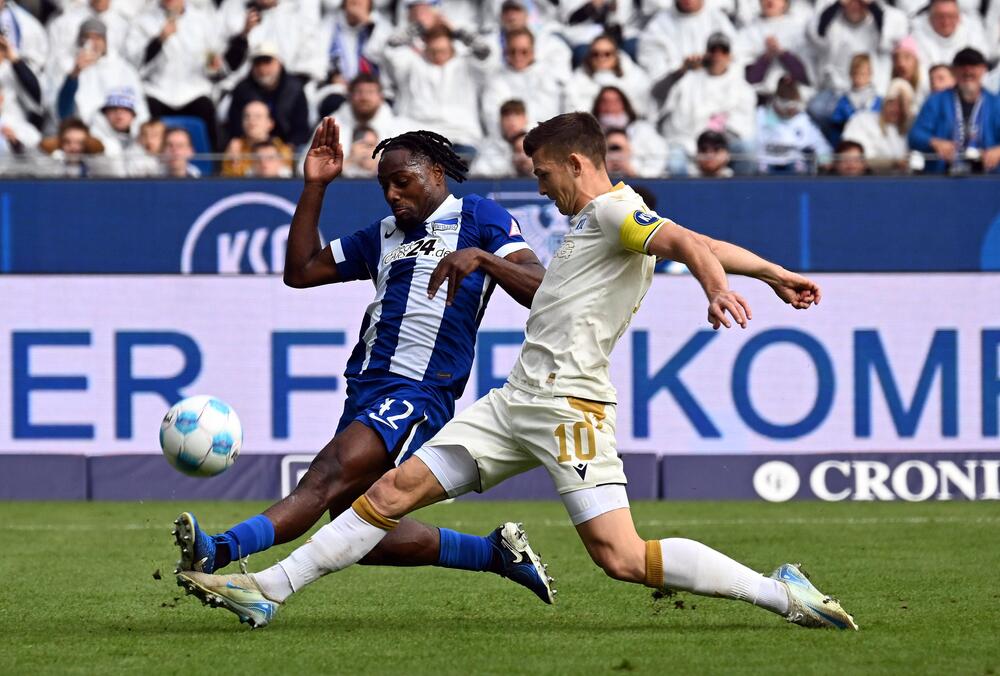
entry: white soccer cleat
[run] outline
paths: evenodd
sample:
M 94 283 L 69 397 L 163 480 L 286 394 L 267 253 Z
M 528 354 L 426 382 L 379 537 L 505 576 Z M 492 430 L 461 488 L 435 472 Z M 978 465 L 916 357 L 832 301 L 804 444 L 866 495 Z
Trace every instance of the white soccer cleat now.
M 184 571 L 176 575 L 178 585 L 184 588 L 186 592 L 200 599 L 203 604 L 226 609 L 239 617 L 241 623 L 247 623 L 253 628 L 266 626 L 274 616 L 281 604 L 266 597 L 251 574 L 240 574 L 215 575 L 190 571 Z
M 789 602 L 789 610 L 785 617 L 788 622 L 811 628 L 830 628 L 858 630 L 858 626 L 851 615 L 842 608 L 838 600 L 822 593 L 810 582 L 800 568 L 801 564 L 786 563 L 773 572 L 769 577 L 784 583 L 788 592 Z

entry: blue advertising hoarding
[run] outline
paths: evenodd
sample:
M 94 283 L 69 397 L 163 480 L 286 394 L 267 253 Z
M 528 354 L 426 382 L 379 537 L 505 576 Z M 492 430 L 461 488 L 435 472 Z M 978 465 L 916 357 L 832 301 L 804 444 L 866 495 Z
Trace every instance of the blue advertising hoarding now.
M 788 267 L 814 271 L 971 271 L 1000 269 L 1000 183 L 994 178 L 864 178 L 858 179 L 737 179 L 725 181 L 653 180 L 634 181 L 653 192 L 659 212 L 693 229 L 742 244 Z M 301 186 L 301 181 L 204 180 L 198 181 L 24 181 L 0 183 L 0 271 L 18 273 L 269 273 L 281 270 L 288 227 Z M 470 181 L 455 187 L 456 195 L 474 192 L 493 196 L 515 213 L 525 230 L 537 234 L 536 242 L 558 239 L 561 217 L 530 181 Z M 339 180 L 329 188 L 320 229 L 327 240 L 350 232 L 388 214 L 378 185 L 375 181 Z

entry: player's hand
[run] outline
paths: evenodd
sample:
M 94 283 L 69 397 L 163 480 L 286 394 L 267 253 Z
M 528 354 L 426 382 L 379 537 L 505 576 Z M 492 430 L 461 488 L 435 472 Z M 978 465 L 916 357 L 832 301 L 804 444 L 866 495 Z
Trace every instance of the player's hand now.
M 335 179 L 343 171 L 344 153 L 343 148 L 339 141 L 339 126 L 332 117 L 325 117 L 320 123 L 314 135 L 312 143 L 304 161 L 304 174 L 306 183 L 313 183 L 325 186 Z
M 748 303 L 743 297 L 731 290 L 714 293 L 710 298 L 710 303 L 708 313 L 708 321 L 716 331 L 721 325 L 731 329 L 732 324 L 730 319 L 726 316 L 727 311 L 741 327 L 745 329 L 748 321 L 753 317 Z
M 472 247 L 468 247 L 448 254 L 442 259 L 432 274 L 428 287 L 428 297 L 433 299 L 444 281 L 448 281 L 446 305 L 451 306 L 460 284 L 465 277 L 478 269 L 481 263 L 482 250 Z
M 806 309 L 815 304 L 819 304 L 821 297 L 820 287 L 813 281 L 801 275 L 783 269 L 776 279 L 768 282 L 778 297 L 796 309 Z

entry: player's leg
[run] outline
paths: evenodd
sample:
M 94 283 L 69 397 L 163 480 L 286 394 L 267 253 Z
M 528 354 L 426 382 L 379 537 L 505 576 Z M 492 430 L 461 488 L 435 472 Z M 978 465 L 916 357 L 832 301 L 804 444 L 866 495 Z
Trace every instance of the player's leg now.
M 792 564 L 786 564 L 767 577 L 698 541 L 682 538 L 672 538 L 644 541 L 636 532 L 630 511 L 627 507 L 615 509 L 582 521 L 584 505 L 594 512 L 593 504 L 613 506 L 614 497 L 596 495 L 604 486 L 563 495 L 564 501 L 588 552 L 596 564 L 614 579 L 641 584 L 660 590 L 665 589 L 680 590 L 702 595 L 740 600 L 776 613 L 795 623 L 810 627 L 857 628 L 852 617 L 843 610 L 837 601 L 821 593 Z M 619 489 L 624 500 L 624 487 L 614 487 Z

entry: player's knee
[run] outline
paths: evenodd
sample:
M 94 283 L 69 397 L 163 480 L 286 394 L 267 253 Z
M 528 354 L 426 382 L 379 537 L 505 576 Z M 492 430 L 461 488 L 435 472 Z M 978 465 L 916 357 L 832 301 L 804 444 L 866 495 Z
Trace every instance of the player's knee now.
M 414 502 L 414 498 L 409 491 L 410 483 L 398 468 L 383 475 L 366 493 L 370 502 L 381 514 L 393 518 L 398 518 L 406 514 Z

